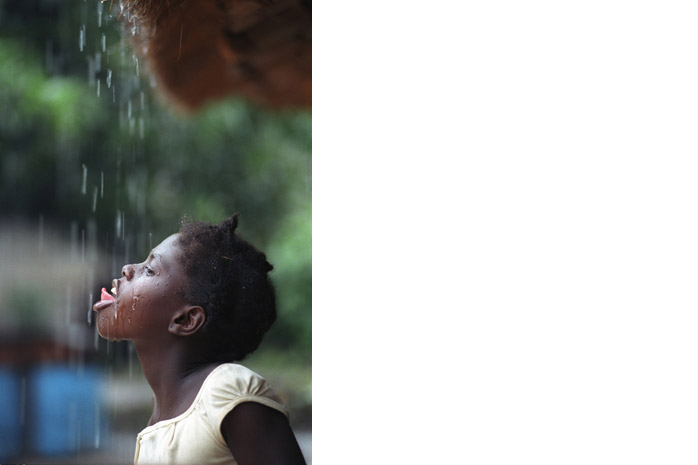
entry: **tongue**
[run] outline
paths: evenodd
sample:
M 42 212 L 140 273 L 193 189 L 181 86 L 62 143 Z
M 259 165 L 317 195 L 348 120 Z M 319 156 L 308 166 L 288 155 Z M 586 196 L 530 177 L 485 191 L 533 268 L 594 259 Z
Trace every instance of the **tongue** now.
M 101 300 L 106 301 L 113 301 L 116 299 L 111 294 L 107 292 L 105 288 L 102 288 L 101 291 Z

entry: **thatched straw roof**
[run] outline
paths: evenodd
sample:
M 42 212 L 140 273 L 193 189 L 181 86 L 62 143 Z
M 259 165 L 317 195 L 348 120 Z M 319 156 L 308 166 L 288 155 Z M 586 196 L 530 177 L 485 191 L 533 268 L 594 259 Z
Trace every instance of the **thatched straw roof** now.
M 155 76 L 160 92 L 178 106 L 187 110 L 197 109 L 206 102 L 234 94 L 268 107 L 290 107 L 311 108 L 312 84 L 311 10 L 309 1 L 297 0 L 124 0 L 126 18 L 135 33 L 137 51 L 145 60 L 150 71 Z

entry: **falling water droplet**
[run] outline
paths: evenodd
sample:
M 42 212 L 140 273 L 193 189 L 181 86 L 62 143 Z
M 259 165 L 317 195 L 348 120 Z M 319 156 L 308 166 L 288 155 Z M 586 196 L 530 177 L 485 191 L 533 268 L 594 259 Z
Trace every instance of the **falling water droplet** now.
M 101 79 L 100 81 L 98 78 L 97 83 L 97 97 L 100 97 Z
M 129 100 L 127 106 L 127 116 L 130 121 L 132 118 L 132 105 L 131 100 Z
M 96 72 L 100 72 L 101 70 L 101 52 L 96 52 L 95 55 L 95 70 Z
M 84 51 L 85 39 L 85 25 L 82 25 L 80 29 L 79 48 L 81 53 L 82 52 Z
M 145 98 L 144 93 L 142 90 L 140 93 L 141 111 L 145 110 Z
M 103 198 L 104 194 L 104 173 L 102 170 L 100 173 L 100 198 Z
M 95 440 L 94 447 L 98 449 L 100 445 L 100 408 L 98 402 L 95 402 Z
M 107 71 L 107 75 L 106 79 L 107 87 L 109 88 L 111 87 L 112 77 L 112 70 L 108 68 Z
M 102 25 L 102 21 L 103 5 L 101 1 L 97 3 L 98 22 L 98 27 L 101 27 Z
M 134 54 L 133 57 L 135 63 L 135 67 L 136 77 L 139 77 L 139 61 L 138 59 Z
M 89 294 L 88 303 L 88 307 L 87 320 L 88 326 L 92 324 L 92 315 L 93 311 L 91 307 L 92 305 L 93 298 L 93 294 L 91 291 Z
M 87 168 L 85 164 L 82 164 L 82 175 L 81 190 L 81 194 L 85 195 L 86 193 L 86 188 L 87 172 Z
M 116 237 L 119 238 L 121 237 L 121 222 L 122 216 L 120 210 L 117 209 L 116 218 Z
M 83 228 L 81 231 L 81 262 L 84 263 L 85 263 L 85 231 Z
M 139 135 L 140 139 L 144 139 L 144 121 L 143 117 L 139 117 Z
M 102 32 L 101 41 L 102 51 L 105 52 L 106 50 L 106 35 L 103 33 Z
M 95 324 L 94 329 L 94 346 L 95 350 L 98 350 L 99 346 L 99 336 L 98 331 L 97 324 Z
M 97 186 L 94 186 L 93 194 L 92 211 L 93 213 L 96 212 L 97 198 L 98 190 Z
M 149 248 L 151 251 L 153 247 L 152 242 L 152 232 L 149 232 Z

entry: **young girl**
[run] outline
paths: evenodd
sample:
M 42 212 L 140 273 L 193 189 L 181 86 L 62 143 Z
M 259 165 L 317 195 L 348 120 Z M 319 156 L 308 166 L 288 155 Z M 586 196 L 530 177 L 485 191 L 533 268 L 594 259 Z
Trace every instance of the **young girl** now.
M 147 426 L 137 437 L 134 464 L 301 464 L 305 463 L 288 421 L 288 411 L 263 378 L 245 367 L 230 362 L 239 361 L 255 350 L 276 318 L 274 290 L 267 274 L 272 268 L 262 253 L 236 235 L 237 219 L 237 214 L 218 225 L 195 222 L 184 222 L 179 232 L 167 238 L 154 249 L 143 263 L 123 266 L 121 279 L 114 280 L 111 294 L 102 289 L 101 300 L 92 307 L 98 314 L 96 322 L 99 335 L 109 340 L 129 340 L 133 343 L 146 379 L 154 392 L 153 411 Z

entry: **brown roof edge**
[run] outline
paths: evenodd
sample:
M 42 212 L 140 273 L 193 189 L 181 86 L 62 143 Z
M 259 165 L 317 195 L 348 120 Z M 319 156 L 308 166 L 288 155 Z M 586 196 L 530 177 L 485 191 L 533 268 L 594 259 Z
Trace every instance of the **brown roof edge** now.
M 235 95 L 269 108 L 291 108 L 310 109 L 312 105 L 312 23 L 310 2 L 302 0 L 125 0 L 126 18 L 129 27 L 136 26 L 135 43 L 137 53 L 144 59 L 150 72 L 154 75 L 159 93 L 181 110 L 193 111 L 212 101 Z

